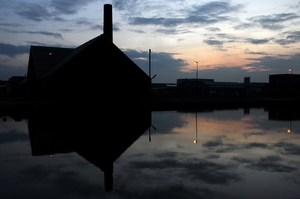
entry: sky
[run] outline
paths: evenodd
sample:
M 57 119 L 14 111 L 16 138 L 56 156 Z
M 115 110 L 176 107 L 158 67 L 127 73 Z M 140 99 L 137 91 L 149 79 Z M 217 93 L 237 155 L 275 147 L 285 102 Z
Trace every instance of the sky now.
M 262 1 L 254 0 L 232 0 L 226 1 L 190 0 L 13 0 L 0 0 L 0 80 L 6 80 L 15 75 L 25 75 L 27 71 L 29 51 L 31 45 L 75 48 L 103 33 L 103 5 L 107 3 L 113 5 L 114 36 L 114 43 L 142 69 L 148 74 L 148 50 L 152 50 L 152 76 L 156 75 L 152 82 L 167 83 L 175 83 L 178 78 L 195 78 L 198 63 L 199 78 L 208 78 L 216 81 L 237 82 L 243 82 L 245 77 L 250 77 L 252 82 L 269 82 L 269 74 L 283 74 L 290 73 L 289 68 L 293 69 L 292 74 L 300 73 L 300 0 L 266 0 Z M 112 66 L 117 68 L 123 66 Z

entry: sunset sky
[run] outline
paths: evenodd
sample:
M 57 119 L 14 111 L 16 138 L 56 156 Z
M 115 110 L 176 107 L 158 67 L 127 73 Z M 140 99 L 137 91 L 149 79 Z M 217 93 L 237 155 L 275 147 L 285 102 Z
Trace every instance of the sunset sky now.
M 266 0 L 262 1 L 254 0 L 211 1 L 197 0 L 13 0 L 0 0 L 0 79 L 5 80 L 14 75 L 25 75 L 27 71 L 28 58 L 30 45 L 65 47 L 74 48 L 103 33 L 103 4 L 113 4 L 114 28 L 114 43 L 148 74 L 148 50 L 152 49 L 152 73 L 157 75 L 153 82 L 175 82 L 179 78 L 195 78 L 196 60 L 199 65 L 199 78 L 210 78 L 220 81 L 242 82 L 247 75 L 255 82 L 268 82 L 269 74 L 280 74 L 289 73 L 288 69 L 293 68 L 294 75 L 300 72 L 300 1 L 294 0 Z M 127 66 L 112 66 L 117 68 Z

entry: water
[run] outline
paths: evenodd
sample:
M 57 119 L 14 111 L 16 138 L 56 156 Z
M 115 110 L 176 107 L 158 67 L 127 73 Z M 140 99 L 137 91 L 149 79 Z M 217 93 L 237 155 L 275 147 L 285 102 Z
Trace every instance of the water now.
M 186 112 L 182 111 L 162 112 L 152 112 L 152 120 L 150 124 L 146 113 L 133 118 L 131 113 L 119 112 L 107 117 L 113 122 L 104 124 L 98 119 L 91 116 L 77 116 L 70 119 L 49 117 L 45 119 L 37 117 L 30 117 L 18 122 L 8 116 L 6 122 L 0 121 L 0 188 L 1 198 L 125 198 L 267 198 L 300 198 L 300 122 L 297 111 L 254 109 L 238 109 L 236 110 L 214 110 Z M 113 162 L 113 182 L 110 181 L 112 167 L 106 162 Z M 109 136 L 99 137 L 103 133 L 111 134 Z M 82 134 L 73 136 L 78 129 Z M 151 125 L 151 133 L 146 129 Z M 128 136 L 132 132 L 136 136 Z M 92 137 L 90 141 L 85 136 Z M 109 192 L 104 191 L 112 189 L 113 185 L 113 190 Z M 67 136 L 61 135 L 68 132 Z

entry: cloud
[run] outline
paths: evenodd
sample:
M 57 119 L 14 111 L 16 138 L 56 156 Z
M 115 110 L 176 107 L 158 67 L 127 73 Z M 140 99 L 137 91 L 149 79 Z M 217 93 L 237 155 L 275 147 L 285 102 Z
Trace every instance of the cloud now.
M 219 40 L 213 39 L 207 39 L 209 40 L 204 40 L 203 42 L 209 45 L 217 46 L 221 46 L 225 43 L 224 42 Z
M 184 176 L 189 176 L 189 178 L 202 181 L 206 183 L 213 184 L 222 184 L 220 185 L 228 184 L 231 182 L 236 182 L 241 181 L 241 177 L 236 173 L 230 170 L 236 167 L 233 165 L 228 165 L 217 163 L 203 159 L 192 159 L 185 161 L 179 161 L 175 159 L 169 158 L 162 158 L 164 159 L 159 159 L 155 161 L 131 161 L 128 166 L 135 169 L 150 169 L 157 170 L 170 169 L 182 172 L 177 175 Z
M 261 158 L 256 162 L 254 164 L 254 162 L 247 166 L 251 169 L 260 171 L 277 172 L 284 172 L 289 173 L 294 171 L 298 169 L 295 167 L 285 165 L 281 163 L 282 160 L 283 159 L 278 156 L 266 156 L 268 157 Z
M 231 159 L 240 163 L 246 164 L 246 167 L 251 169 L 254 170 L 271 172 L 288 173 L 290 173 L 297 170 L 297 168 L 292 166 L 286 165 L 284 164 L 289 164 L 279 156 L 274 155 L 270 155 L 270 156 L 263 157 L 257 160 L 244 158 L 242 157 L 234 157 Z
M 283 23 L 289 21 L 295 20 L 300 18 L 300 16 L 295 14 L 296 13 L 279 13 L 281 14 L 266 15 L 256 16 L 249 19 L 251 21 L 258 24 L 264 28 L 264 29 L 275 30 L 281 29 L 284 27 Z
M 274 41 L 281 45 L 285 45 L 299 43 L 300 41 L 300 31 L 285 31 L 287 32 L 283 32 L 282 35 L 286 36 L 285 37 L 284 39 L 278 39 Z
M 49 36 L 59 39 L 63 39 L 62 35 L 60 33 L 56 33 L 45 31 L 36 31 L 20 30 L 14 30 L 2 29 L 2 31 L 10 33 L 21 34 L 27 34 L 42 35 Z
M 181 34 L 191 33 L 192 31 L 185 29 L 174 29 L 169 28 L 165 29 L 157 29 L 156 32 L 164 34 L 172 35 Z
M 300 54 L 294 54 L 294 55 L 282 57 L 280 56 L 266 56 L 258 58 L 248 58 L 248 60 L 253 60 L 254 62 L 250 64 L 245 65 L 245 67 L 253 67 L 257 69 L 261 69 L 268 70 L 268 71 L 269 74 L 276 73 L 274 74 L 278 73 L 288 71 L 288 68 L 292 68 L 296 71 L 298 71 L 300 70 L 299 66 L 300 58 Z
M 274 144 L 273 147 L 277 148 L 281 151 L 279 152 L 286 155 L 300 155 L 300 145 L 299 145 L 292 143 L 281 141 L 279 142 Z
M 164 82 L 169 83 L 176 82 L 177 78 L 181 78 L 186 75 L 184 73 L 180 71 L 183 68 L 189 64 L 185 61 L 185 60 L 173 57 L 177 54 L 173 54 L 175 53 L 156 52 L 152 50 L 152 75 L 153 75 L 157 74 L 156 78 L 152 81 L 157 82 Z M 125 54 L 130 58 L 143 70 L 148 74 L 148 64 L 149 66 L 148 58 L 149 56 L 147 51 L 141 51 L 133 49 L 122 49 Z M 172 76 L 169 75 L 172 74 Z
M 85 6 L 91 2 L 96 1 L 94 0 L 78 0 L 66 1 L 56 0 L 52 0 L 50 3 L 50 4 L 54 9 L 55 7 L 56 12 L 60 14 L 64 14 L 69 15 L 76 14 L 78 10 L 84 6 Z
M 0 63 L 0 79 L 2 80 L 6 80 L 13 76 L 25 76 L 23 75 L 27 74 L 27 66 L 20 66 L 16 67 L 4 65 Z
M 260 55 L 268 55 L 268 53 L 264 52 L 257 52 L 251 51 L 248 49 L 246 49 L 245 52 L 245 54 Z
M 37 22 L 50 19 L 50 18 L 54 15 L 50 13 L 45 5 L 43 5 L 35 3 L 27 3 L 23 2 L 19 4 L 19 5 L 16 9 L 16 14 L 17 14 L 23 18 L 30 20 L 36 21 Z
M 78 10 L 92 2 L 96 1 L 94 0 L 76 0 L 68 1 L 52 0 L 48 3 L 28 3 L 23 2 L 21 3 L 15 8 L 16 14 L 26 19 L 38 22 L 46 20 L 62 21 L 64 20 L 58 16 L 63 15 L 69 15 L 76 14 Z
M 240 23 L 239 25 L 233 26 L 234 29 L 239 30 L 250 28 L 255 27 L 253 26 L 257 26 L 253 23 L 247 23 L 243 22 L 245 23 Z
M 0 134 L 0 144 L 3 144 L 10 143 L 18 141 L 22 142 L 25 141 L 29 141 L 29 135 L 25 133 L 21 132 L 17 132 L 16 130 L 12 130 L 9 132 Z
M 209 31 L 214 32 L 222 31 L 221 30 L 220 28 L 213 27 L 212 27 L 205 28 Z
M 271 40 L 269 39 L 256 39 L 250 38 L 248 39 L 247 39 L 249 43 L 254 44 L 265 44 L 269 42 Z
M 14 58 L 16 55 L 21 54 L 29 53 L 29 48 L 31 48 L 27 45 L 14 45 L 10 44 L 0 43 L 0 54 L 6 55 L 12 58 Z
M 216 23 L 224 21 L 231 20 L 231 16 L 226 16 L 226 14 L 230 14 L 234 12 L 238 12 L 244 6 L 240 5 L 233 5 L 227 2 L 221 2 L 215 1 L 211 2 L 201 5 L 195 5 L 192 7 L 182 11 L 186 14 L 185 17 L 180 18 L 176 17 L 147 17 L 149 18 L 143 17 L 129 17 L 129 25 L 159 25 L 165 27 L 173 27 L 184 24 L 192 24 L 197 26 L 200 25 L 207 25 Z

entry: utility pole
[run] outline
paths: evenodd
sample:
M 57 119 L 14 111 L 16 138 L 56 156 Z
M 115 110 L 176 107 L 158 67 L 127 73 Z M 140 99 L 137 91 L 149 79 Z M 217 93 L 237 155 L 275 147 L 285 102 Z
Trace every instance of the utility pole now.
M 152 81 L 151 74 L 151 49 L 149 49 L 149 76 L 151 79 Z

